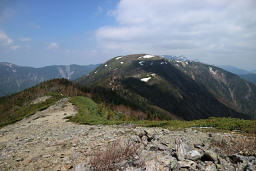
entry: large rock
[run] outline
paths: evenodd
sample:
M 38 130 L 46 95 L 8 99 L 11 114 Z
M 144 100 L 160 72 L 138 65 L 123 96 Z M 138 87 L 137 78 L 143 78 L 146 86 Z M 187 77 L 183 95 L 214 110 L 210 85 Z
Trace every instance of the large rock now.
M 186 156 L 187 159 L 194 160 L 192 161 L 199 160 L 203 155 L 203 154 L 196 150 L 191 150 L 193 151 L 189 151 Z
M 218 162 L 218 154 L 211 150 L 204 150 L 204 156 L 202 156 L 206 158 L 204 159 L 211 161 Z
M 150 149 L 148 150 L 155 151 L 163 151 L 168 149 L 167 145 L 159 141 L 155 141 L 155 140 L 151 142 L 148 148 Z
M 189 146 L 185 143 L 183 141 L 181 138 L 176 138 L 175 142 L 176 144 L 176 152 L 178 160 L 182 161 L 185 160 L 185 159 L 187 155 L 190 150 Z

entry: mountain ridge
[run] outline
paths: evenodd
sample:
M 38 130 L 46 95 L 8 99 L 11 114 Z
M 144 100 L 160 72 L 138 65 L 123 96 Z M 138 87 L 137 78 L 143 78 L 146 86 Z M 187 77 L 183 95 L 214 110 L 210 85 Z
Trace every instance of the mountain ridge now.
M 56 78 L 66 78 L 70 80 L 74 80 L 82 76 L 83 75 L 87 74 L 92 70 L 98 66 L 99 65 L 74 65 L 76 64 L 68 65 L 59 65 L 47 66 L 38 68 L 30 67 L 20 66 L 6 62 L 0 62 L 0 81 L 1 79 L 0 88 L 0 96 L 10 95 L 10 94 L 18 92 L 30 87 L 31 87 L 41 82 Z
M 130 99 L 130 103 L 134 103 L 143 105 L 150 104 L 169 112 L 170 113 L 187 120 L 194 119 L 206 118 L 210 116 L 243 117 L 247 116 L 238 113 L 242 112 L 234 109 L 234 108 L 229 107 L 216 98 L 216 94 L 212 93 L 203 83 L 194 79 L 187 73 L 188 71 L 180 69 L 182 67 L 186 68 L 187 65 L 200 64 L 207 67 L 208 65 L 190 61 L 183 61 L 169 60 L 160 56 L 156 56 L 145 54 L 133 54 L 135 55 L 119 56 L 111 59 L 97 68 L 87 76 L 80 78 L 77 82 L 82 85 L 86 85 L 90 87 L 97 87 L 99 86 L 113 91 L 123 98 L 129 101 L 127 97 L 129 95 L 133 102 Z M 163 117 L 162 115 L 157 117 Z

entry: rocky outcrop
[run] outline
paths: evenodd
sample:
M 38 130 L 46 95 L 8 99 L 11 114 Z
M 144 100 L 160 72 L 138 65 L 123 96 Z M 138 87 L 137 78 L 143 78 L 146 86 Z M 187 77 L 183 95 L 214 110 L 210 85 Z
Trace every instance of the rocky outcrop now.
M 0 129 L 0 170 L 69 170 L 84 171 L 97 170 L 92 165 L 92 157 L 97 167 L 97 159 L 93 158 L 95 154 L 100 155 L 108 151 L 108 154 L 113 152 L 116 148 L 112 150 L 107 150 L 110 144 L 118 141 L 123 142 L 131 142 L 130 146 L 136 146 L 136 150 L 132 153 L 122 153 L 130 155 L 123 155 L 122 160 L 116 160 L 117 162 L 111 164 L 112 170 L 125 170 L 129 171 L 150 170 L 205 170 L 209 171 L 222 170 L 256 170 L 256 160 L 255 156 L 247 156 L 239 153 L 230 155 L 224 154 L 211 145 L 211 140 L 221 139 L 225 140 L 226 138 L 234 135 L 230 133 L 209 133 L 205 131 L 190 129 L 175 131 L 159 128 L 152 128 L 136 127 L 133 125 L 115 125 L 111 126 L 95 125 L 80 125 L 68 122 L 63 118 L 76 114 L 76 109 L 69 103 L 67 99 L 64 99 L 49 108 L 23 120 Z

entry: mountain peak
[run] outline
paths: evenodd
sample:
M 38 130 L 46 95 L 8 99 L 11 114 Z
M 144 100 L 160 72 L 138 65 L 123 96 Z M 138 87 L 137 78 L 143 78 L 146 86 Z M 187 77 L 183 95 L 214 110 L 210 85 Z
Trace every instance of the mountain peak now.
M 247 117 L 220 101 L 218 96 L 212 93 L 213 90 L 204 86 L 203 81 L 211 79 L 211 82 L 219 86 L 224 86 L 219 82 L 221 81 L 225 83 L 230 79 L 226 77 L 222 71 L 212 66 L 200 63 L 192 62 L 183 56 L 175 57 L 177 56 L 161 56 L 146 54 L 132 54 L 134 55 L 121 56 L 117 56 L 111 59 L 97 68 L 87 76 L 85 76 L 77 81 L 80 84 L 104 93 L 98 94 L 107 101 L 110 100 L 110 103 L 115 103 L 119 105 L 120 101 L 142 111 L 148 115 L 149 119 L 155 118 L 168 119 L 178 117 L 186 120 L 198 118 L 206 118 L 210 116 Z M 203 78 L 203 80 L 199 80 L 196 78 Z M 228 88 L 230 87 L 224 87 L 224 89 Z

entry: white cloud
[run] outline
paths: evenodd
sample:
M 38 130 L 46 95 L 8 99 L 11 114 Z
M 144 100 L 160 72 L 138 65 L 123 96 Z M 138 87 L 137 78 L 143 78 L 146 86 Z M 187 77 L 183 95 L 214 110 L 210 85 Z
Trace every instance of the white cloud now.
M 20 46 L 14 44 L 14 42 L 11 38 L 10 39 L 6 33 L 0 30 L 0 47 L 6 49 L 15 50 L 19 48 Z
M 25 42 L 30 42 L 31 40 L 31 38 L 27 37 L 23 37 L 19 39 L 20 41 Z
M 99 28 L 96 32 L 96 36 L 99 43 L 105 50 L 117 51 L 119 53 L 141 53 L 139 52 L 158 54 L 182 54 L 198 58 L 202 57 L 202 60 L 213 62 L 212 55 L 217 60 L 232 54 L 233 57 L 242 55 L 250 61 L 254 60 L 254 67 L 256 64 L 256 59 L 254 59 L 256 55 L 256 0 L 223 0 L 219 1 L 215 0 L 129 0 L 121 0 L 118 5 L 117 9 L 111 12 L 112 16 L 116 19 L 118 25 L 114 26 L 106 26 Z
M 8 46 L 12 44 L 13 42 L 13 40 L 12 39 L 8 37 L 6 33 L 2 31 L 0 31 L 0 41 L 1 45 Z
M 52 50 L 53 49 L 58 49 L 59 47 L 58 43 L 54 42 L 53 42 L 49 43 L 49 44 L 47 48 Z

